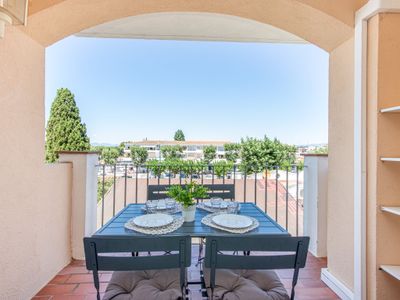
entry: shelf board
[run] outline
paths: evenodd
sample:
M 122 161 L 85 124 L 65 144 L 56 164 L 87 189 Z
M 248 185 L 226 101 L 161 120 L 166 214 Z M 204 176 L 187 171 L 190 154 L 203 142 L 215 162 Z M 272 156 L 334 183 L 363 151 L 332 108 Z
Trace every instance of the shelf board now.
M 385 108 L 380 110 L 381 113 L 400 113 L 400 106 L 394 106 L 396 107 L 391 107 Z
M 393 213 L 391 214 L 399 215 L 400 217 L 400 207 L 393 207 L 385 206 L 381 206 L 381 210 L 384 212 Z
M 400 157 L 381 157 L 381 161 L 384 162 L 400 162 Z
M 398 280 L 400 280 L 400 266 L 396 265 L 381 265 L 380 268 L 382 270 Z

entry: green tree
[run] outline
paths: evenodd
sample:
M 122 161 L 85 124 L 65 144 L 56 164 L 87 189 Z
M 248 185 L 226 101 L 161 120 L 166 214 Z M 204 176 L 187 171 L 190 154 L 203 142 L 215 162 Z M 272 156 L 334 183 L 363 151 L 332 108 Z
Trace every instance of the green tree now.
M 240 156 L 240 153 L 241 145 L 236 143 L 228 143 L 230 144 L 225 144 L 224 147 L 225 152 L 226 160 L 230 162 L 235 163 Z
M 160 148 L 163 158 L 166 160 L 181 158 L 183 153 L 183 149 L 182 146 L 178 145 L 165 145 L 167 146 L 163 146 Z
M 112 177 L 106 178 L 105 176 L 104 181 L 104 195 L 106 195 L 113 185 L 114 184 L 114 180 Z M 97 196 L 97 200 L 99 203 L 102 199 L 103 195 L 103 181 L 101 177 L 99 177 L 98 180 Z
M 91 144 L 90 151 L 96 152 L 100 152 L 99 153 L 101 157 L 101 154 L 104 148 L 107 148 L 104 146 L 99 146 L 101 145 L 97 146 L 92 146 Z
M 118 147 L 104 147 L 101 153 L 101 159 L 105 162 L 103 163 L 111 165 L 116 163 L 117 161 L 117 159 L 120 155 L 120 151 Z
M 165 166 L 165 169 L 170 173 L 175 175 L 182 171 L 184 162 L 182 159 L 178 158 L 169 158 L 171 159 L 167 159 L 162 162 Z
M 261 140 L 254 138 L 250 138 L 242 139 L 240 156 L 241 160 L 241 169 L 243 172 L 250 173 L 260 172 L 268 166 L 269 169 L 276 167 L 282 167 L 286 169 L 291 165 L 295 163 L 295 158 L 296 146 L 284 144 L 276 139 L 272 140 L 266 137 L 265 138 Z
M 139 146 L 131 146 L 130 149 L 130 154 L 132 161 L 135 166 L 143 165 L 146 161 L 148 157 L 148 153 L 147 149 Z
M 205 164 L 210 164 L 216 157 L 216 147 L 211 145 L 207 146 L 206 145 L 203 149 L 204 161 L 207 163 Z
M 121 142 L 118 147 L 120 152 L 120 155 L 123 156 L 125 155 L 125 151 L 124 153 L 125 147 L 125 142 Z
M 179 129 L 175 132 L 174 136 L 174 140 L 177 141 L 185 141 L 185 136 L 182 130 L 180 129 Z
M 156 159 L 150 159 L 152 160 L 148 160 L 146 164 L 149 169 L 155 176 L 160 177 L 162 173 L 166 170 L 166 164 L 163 162 Z
M 81 122 L 80 114 L 73 95 L 68 89 L 64 88 L 57 89 L 57 94 L 52 104 L 46 130 L 46 162 L 55 162 L 58 157 L 57 151 L 86 151 L 90 150 L 90 141 L 86 131 L 86 125 Z
M 213 163 L 214 170 L 215 174 L 219 177 L 223 177 L 227 175 L 228 172 L 232 170 L 234 165 L 233 162 L 227 161 L 218 161 Z
M 255 138 L 248 138 L 241 140 L 241 163 L 240 168 L 242 172 L 249 173 L 260 172 L 266 165 L 268 158 L 268 153 L 270 149 L 269 140 L 259 140 Z

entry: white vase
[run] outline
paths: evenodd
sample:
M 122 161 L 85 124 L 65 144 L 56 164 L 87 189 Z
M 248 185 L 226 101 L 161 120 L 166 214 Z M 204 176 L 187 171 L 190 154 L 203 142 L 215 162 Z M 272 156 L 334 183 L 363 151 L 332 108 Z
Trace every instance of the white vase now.
M 184 219 L 184 222 L 193 222 L 195 219 L 196 205 L 191 205 L 193 206 L 186 207 L 182 207 L 182 215 Z

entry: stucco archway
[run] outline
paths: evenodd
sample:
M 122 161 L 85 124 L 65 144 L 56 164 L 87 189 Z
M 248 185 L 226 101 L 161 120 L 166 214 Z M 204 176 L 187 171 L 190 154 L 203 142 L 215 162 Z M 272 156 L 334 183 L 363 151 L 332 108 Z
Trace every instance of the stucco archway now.
M 114 20 L 137 15 L 164 12 L 201 12 L 223 14 L 241 17 L 271 25 L 296 35 L 316 45 L 329 52 L 352 36 L 353 32 L 353 27 L 326 12 L 303 3 L 306 1 L 280 0 L 260 0 L 248 1 L 242 0 L 238 1 L 222 0 L 218 1 L 208 0 L 201 1 L 191 0 L 183 1 L 167 0 L 163 1 L 151 0 L 147 1 L 133 0 L 104 0 L 96 1 L 96 6 L 90 1 L 82 1 L 65 0 L 61 1 L 50 1 L 40 4 L 33 1 L 31 5 L 32 9 L 28 24 L 25 30 L 29 35 L 43 45 L 47 46 L 65 37 L 91 27 Z
M 99 24 L 131 16 L 165 12 L 190 12 L 222 14 L 239 17 L 271 25 L 296 35 L 330 53 L 329 136 L 330 142 L 336 147 L 330 147 L 330 175 L 329 184 L 341 189 L 331 189 L 328 196 L 333 205 L 329 219 L 334 226 L 329 234 L 329 243 L 334 246 L 330 252 L 330 271 L 352 290 L 353 284 L 353 234 L 348 225 L 353 222 L 352 183 L 348 180 L 353 174 L 353 92 L 354 46 L 353 35 L 354 11 L 367 0 L 338 0 L 334 1 L 300 0 L 160 0 L 92 0 L 31 0 L 28 27 L 8 27 L 4 39 L 0 41 L 0 75 L 0 100 L 5 112 L 0 121 L 0 130 L 5 133 L 2 137 L 2 152 L 8 159 L 2 162 L 4 169 L 13 171 L 6 175 L 6 183 L 1 191 L 3 196 L 4 223 L 14 224 L 13 216 L 17 216 L 22 221 L 7 230 L 7 237 L 13 247 L 3 247 L 0 251 L 0 256 L 4 258 L 4 272 L 0 276 L 0 280 L 4 285 L 3 295 L 17 295 L 21 298 L 29 298 L 59 270 L 70 258 L 70 219 L 68 213 L 70 202 L 70 168 L 66 165 L 44 166 L 44 78 L 45 48 L 63 38 Z M 44 228 L 33 235 L 25 230 L 33 222 L 37 228 Z M 35 251 L 34 255 L 26 249 L 26 244 L 31 244 Z M 48 244 L 50 235 L 55 243 Z M 30 281 L 29 288 L 23 285 Z M 28 208 L 21 211 L 20 206 Z M 50 229 L 48 224 L 55 224 Z

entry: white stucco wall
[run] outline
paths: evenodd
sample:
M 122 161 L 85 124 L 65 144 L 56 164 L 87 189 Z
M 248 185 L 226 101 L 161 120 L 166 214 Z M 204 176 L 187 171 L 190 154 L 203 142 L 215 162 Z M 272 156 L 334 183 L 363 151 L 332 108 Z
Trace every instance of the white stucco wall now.
M 0 39 L 0 131 L 1 135 L 0 146 L 0 213 L 1 217 L 0 244 L 0 299 L 29 299 L 43 286 L 64 266 L 70 262 L 70 228 L 71 164 L 63 164 L 45 165 L 44 158 L 45 111 L 44 106 L 44 48 L 14 27 L 7 27 L 4 39 Z

